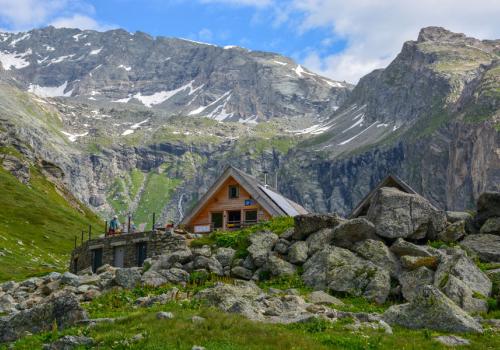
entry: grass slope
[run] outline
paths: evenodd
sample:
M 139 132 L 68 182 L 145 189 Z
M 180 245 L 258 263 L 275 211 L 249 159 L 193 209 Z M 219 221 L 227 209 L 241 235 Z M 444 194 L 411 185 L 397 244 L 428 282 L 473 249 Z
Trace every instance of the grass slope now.
M 363 350 L 392 349 L 448 349 L 432 338 L 446 333 L 424 330 L 410 330 L 397 327 L 393 328 L 394 334 L 389 335 L 380 330 L 364 329 L 358 331 L 348 330 L 353 319 L 342 319 L 334 323 L 318 319 L 302 323 L 289 325 L 267 324 L 251 321 L 235 314 L 226 314 L 195 301 L 185 301 L 171 302 L 165 305 L 155 305 L 149 308 L 134 307 L 133 301 L 139 297 L 164 292 L 164 288 L 150 289 L 137 288 L 129 291 L 112 291 L 85 305 L 92 318 L 107 317 L 120 317 L 114 324 L 101 324 L 92 328 L 84 326 L 71 328 L 61 332 L 55 329 L 51 332 L 27 337 L 15 343 L 12 348 L 17 349 L 38 349 L 45 343 L 56 340 L 64 334 L 91 336 L 98 344 L 98 349 L 190 349 L 196 344 L 210 350 L 229 350 L 248 349 L 263 350 L 287 349 L 340 349 Z M 460 336 L 471 340 L 471 345 L 461 349 L 498 349 L 500 345 L 500 334 L 487 329 L 484 334 L 465 334 Z M 171 311 L 175 318 L 166 320 L 158 320 L 155 315 L 159 311 Z M 192 316 L 200 316 L 206 319 L 203 323 L 193 323 Z M 138 340 L 132 339 L 139 334 L 143 336 Z M 344 299 L 344 303 L 351 304 L 350 299 Z
M 24 185 L 0 166 L 0 281 L 13 279 L 20 280 L 30 276 L 45 274 L 50 271 L 67 269 L 69 254 L 74 244 L 74 236 L 92 224 L 95 229 L 102 228 L 103 224 L 95 214 L 71 197 L 71 201 L 79 207 L 78 210 L 68 202 L 69 193 L 63 193 L 45 178 L 36 167 L 31 167 L 31 177 L 30 186 Z M 0 153 L 7 153 L 6 149 L 0 149 Z

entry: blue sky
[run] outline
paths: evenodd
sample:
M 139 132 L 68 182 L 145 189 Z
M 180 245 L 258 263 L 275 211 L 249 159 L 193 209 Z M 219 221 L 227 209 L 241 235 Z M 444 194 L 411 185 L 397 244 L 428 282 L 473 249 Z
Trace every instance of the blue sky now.
M 355 82 L 362 76 L 377 68 L 385 67 L 399 52 L 404 41 L 416 39 L 420 28 L 431 25 L 441 26 L 476 37 L 493 39 L 500 38 L 500 4 L 498 0 L 426 0 L 412 1 L 388 0 L 158 0 L 0 0 L 0 29 L 12 31 L 22 31 L 51 24 L 60 27 L 103 30 L 120 27 L 132 32 L 141 31 L 157 36 L 180 37 L 222 45 L 238 45 L 254 50 L 273 51 L 290 57 L 314 71 L 334 79 Z

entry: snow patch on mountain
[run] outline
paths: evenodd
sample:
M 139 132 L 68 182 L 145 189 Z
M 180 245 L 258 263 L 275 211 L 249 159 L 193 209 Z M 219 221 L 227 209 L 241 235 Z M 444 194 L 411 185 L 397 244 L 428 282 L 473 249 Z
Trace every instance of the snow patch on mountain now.
M 93 50 L 90 51 L 89 55 L 97 55 L 102 51 L 103 47 L 101 47 L 101 48 Z
M 151 95 L 143 95 L 140 93 L 135 94 L 133 97 L 137 99 L 146 106 L 149 107 L 160 104 L 166 101 L 180 92 L 189 89 L 188 95 L 191 95 L 204 86 L 202 85 L 196 88 L 193 87 L 194 79 L 192 81 L 176 89 L 168 91 L 163 91 L 155 93 Z
M 70 142 L 75 142 L 79 137 L 83 137 L 88 135 L 88 132 L 87 132 L 80 134 L 73 134 L 68 132 L 62 131 L 60 132 L 67 136 Z
M 66 80 L 62 85 L 58 86 L 41 86 L 34 84 L 29 85 L 28 91 L 38 96 L 43 97 L 67 97 L 71 96 L 73 90 L 65 92 L 67 88 L 68 83 Z
M 12 66 L 16 69 L 21 69 L 26 67 L 30 65 L 30 62 L 25 59 L 25 57 L 32 54 L 31 48 L 24 53 L 18 53 L 0 52 L 0 61 L 2 65 L 5 70 L 10 70 Z
M 133 68 L 132 67 L 123 65 L 119 65 L 118 68 L 121 68 L 127 71 L 129 71 Z
M 209 104 L 210 105 L 205 106 L 201 106 L 198 108 L 190 112 L 188 115 L 196 115 L 200 114 L 208 108 L 209 108 L 228 96 L 229 95 L 231 94 L 231 90 L 229 91 L 228 91 L 222 95 L 214 101 Z
M 15 47 L 17 43 L 24 40 L 29 38 L 32 35 L 28 33 L 26 33 L 20 37 L 13 40 L 9 45 L 9 46 L 14 47 Z

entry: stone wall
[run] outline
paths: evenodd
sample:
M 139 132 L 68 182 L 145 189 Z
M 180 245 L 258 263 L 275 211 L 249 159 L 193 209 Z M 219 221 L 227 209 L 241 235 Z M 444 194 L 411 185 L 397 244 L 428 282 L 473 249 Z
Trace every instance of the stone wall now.
M 89 240 L 73 250 L 71 256 L 69 267 L 72 272 L 77 272 L 87 268 L 92 267 L 92 258 L 94 250 L 102 249 L 102 265 L 107 264 L 114 266 L 115 262 L 114 252 L 116 247 L 124 247 L 123 267 L 130 267 L 139 266 L 138 261 L 138 255 L 137 248 L 139 243 L 146 243 L 146 254 L 145 258 L 149 258 L 164 254 L 170 251 L 175 251 L 181 249 L 187 245 L 184 236 L 156 231 L 148 231 L 139 233 L 118 235 Z

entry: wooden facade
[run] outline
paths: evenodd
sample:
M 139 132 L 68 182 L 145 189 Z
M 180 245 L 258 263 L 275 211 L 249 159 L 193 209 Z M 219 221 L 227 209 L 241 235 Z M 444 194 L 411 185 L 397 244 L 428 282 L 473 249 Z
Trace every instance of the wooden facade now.
M 268 186 L 260 183 L 257 179 L 233 167 L 227 167 L 223 173 L 210 188 L 194 207 L 188 215 L 184 217 L 181 223 L 187 230 L 196 233 L 206 233 L 216 230 L 230 230 L 252 225 L 279 216 L 294 216 L 308 212 L 298 204 L 284 197 Z
M 270 219 L 271 215 L 249 194 L 247 190 L 236 181 L 233 177 L 229 177 L 221 186 L 217 192 L 212 196 L 208 200 L 192 221 L 190 225 L 195 233 L 209 232 L 214 229 L 220 229 L 224 230 L 237 228 L 254 224 L 260 221 L 265 221 Z M 238 190 L 238 195 L 234 198 L 231 197 L 229 191 L 230 187 L 236 187 Z M 219 224 L 219 215 L 223 219 Z

